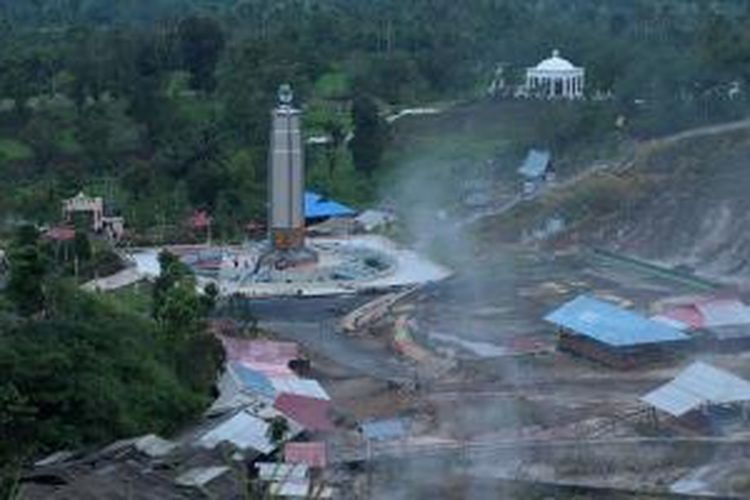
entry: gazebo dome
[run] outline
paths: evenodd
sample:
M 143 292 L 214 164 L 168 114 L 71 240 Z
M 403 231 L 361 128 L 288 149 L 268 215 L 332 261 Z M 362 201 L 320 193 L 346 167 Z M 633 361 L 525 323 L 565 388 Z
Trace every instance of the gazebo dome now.
M 559 50 L 554 50 L 551 57 L 540 62 L 535 68 L 536 69 L 542 71 L 569 71 L 577 69 L 570 61 L 561 57 Z
M 529 96 L 551 99 L 561 98 L 568 99 L 579 99 L 584 97 L 584 91 L 585 69 L 574 65 L 569 61 L 561 57 L 559 50 L 554 50 L 551 57 L 544 60 L 537 65 L 527 69 L 525 89 Z

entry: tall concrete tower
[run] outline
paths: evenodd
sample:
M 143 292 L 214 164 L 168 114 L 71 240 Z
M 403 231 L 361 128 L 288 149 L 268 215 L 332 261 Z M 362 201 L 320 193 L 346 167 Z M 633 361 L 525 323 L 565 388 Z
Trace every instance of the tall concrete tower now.
M 268 225 L 270 242 L 273 250 L 291 251 L 303 249 L 305 238 L 304 188 L 304 163 L 300 125 L 301 111 L 293 107 L 293 94 L 291 88 L 287 83 L 279 87 L 279 103 L 272 113 L 272 120 L 268 175 L 269 191 Z

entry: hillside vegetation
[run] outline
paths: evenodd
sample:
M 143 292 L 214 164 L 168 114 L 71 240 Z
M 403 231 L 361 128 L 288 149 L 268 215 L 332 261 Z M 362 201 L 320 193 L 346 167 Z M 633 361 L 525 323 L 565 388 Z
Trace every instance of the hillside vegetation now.
M 309 186 L 354 205 L 364 205 L 376 199 L 376 175 L 389 142 L 399 134 L 377 117 L 393 109 L 437 101 L 482 100 L 498 65 L 503 65 L 508 85 L 521 83 L 524 69 L 559 48 L 576 63 L 586 66 L 589 94 L 611 95 L 610 114 L 626 118 L 623 133 L 641 138 L 659 135 L 698 124 L 722 121 L 743 115 L 748 106 L 744 91 L 750 47 L 746 30 L 747 12 L 739 2 L 577 0 L 510 0 L 461 2 L 301 0 L 162 0 L 150 2 L 112 2 L 107 0 L 0 2 L 0 43 L 0 175 L 9 182 L 0 200 L 0 221 L 55 222 L 61 200 L 83 189 L 116 202 L 133 232 L 148 240 L 179 237 L 182 223 L 193 210 L 206 209 L 214 216 L 216 237 L 240 237 L 247 222 L 264 217 L 268 112 L 279 83 L 291 82 L 305 111 L 305 133 L 330 137 L 328 144 L 307 147 Z M 555 147 L 566 132 L 586 136 L 596 125 L 569 129 L 553 117 L 530 110 L 534 141 Z
M 745 117 L 750 106 L 750 11 L 736 0 L 465 0 L 142 0 L 0 0 L 0 240 L 11 266 L 0 300 L 0 460 L 11 470 L 53 449 L 94 445 L 125 435 L 172 431 L 195 417 L 207 401 L 220 358 L 203 322 L 218 290 L 198 295 L 192 275 L 172 257 L 162 254 L 163 275 L 149 291 L 129 290 L 114 298 L 81 292 L 69 277 L 86 279 L 120 264 L 115 254 L 98 238 L 92 246 L 80 226 L 70 249 L 41 242 L 38 227 L 60 223 L 60 201 L 81 191 L 102 196 L 125 216 L 130 244 L 155 244 L 187 239 L 185 221 L 195 210 L 211 214 L 215 240 L 240 240 L 249 222 L 264 218 L 269 116 L 280 83 L 291 82 L 303 111 L 305 136 L 317 138 L 305 148 L 309 187 L 361 208 L 383 200 L 402 209 L 413 236 L 449 258 L 475 259 L 476 249 L 454 222 L 467 215 L 466 201 L 479 195 L 494 201 L 518 193 L 516 167 L 529 147 L 550 148 L 562 178 L 575 175 L 592 163 L 619 155 L 634 143 L 693 127 Z M 746 132 L 696 139 L 640 154 L 628 172 L 598 175 L 481 224 L 484 252 L 493 252 L 498 239 L 517 239 L 522 229 L 560 213 L 581 241 L 701 265 L 709 260 L 722 271 L 744 273 L 747 224 L 743 160 L 750 151 Z M 525 68 L 548 56 L 556 48 L 587 71 L 588 100 L 572 103 L 513 100 L 510 91 L 491 96 L 486 92 L 499 67 L 510 88 L 523 82 Z M 446 112 L 426 118 L 406 118 L 389 124 L 385 117 L 404 108 L 437 104 Z
M 215 338 L 206 331 L 203 319 L 213 306 L 213 291 L 199 297 L 195 290 L 195 281 L 187 268 L 173 257 L 163 254 L 160 260 L 164 272 L 154 285 L 148 310 L 135 302 L 134 297 L 143 298 L 148 288 L 128 300 L 126 295 L 111 297 L 83 291 L 67 278 L 60 277 L 58 266 L 41 243 L 35 230 L 25 225 L 17 233 L 9 249 L 11 272 L 6 289 L 0 293 L 0 494 L 5 499 L 16 469 L 50 452 L 108 443 L 114 439 L 155 432 L 169 435 L 197 417 L 210 401 L 214 381 L 221 359 L 221 351 Z

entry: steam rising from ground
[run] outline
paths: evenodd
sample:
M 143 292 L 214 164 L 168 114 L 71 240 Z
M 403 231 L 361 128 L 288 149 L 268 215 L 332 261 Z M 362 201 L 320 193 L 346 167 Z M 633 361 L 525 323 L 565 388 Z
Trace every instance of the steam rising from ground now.
M 463 159 L 437 161 L 430 158 L 419 158 L 399 167 L 397 177 L 388 181 L 388 191 L 383 193 L 383 199 L 395 207 L 415 249 L 432 257 L 451 267 L 456 274 L 454 278 L 437 286 L 432 300 L 440 307 L 451 308 L 451 320 L 445 327 L 451 335 L 461 338 L 472 327 L 474 314 L 477 310 L 495 306 L 502 295 L 515 294 L 512 265 L 505 265 L 503 257 L 498 253 L 479 255 L 475 236 L 466 222 L 471 214 L 462 203 L 468 180 L 475 185 L 492 182 L 489 178 L 474 178 L 474 173 L 481 170 L 480 166 Z M 479 400 L 459 391 L 448 400 L 431 404 L 434 414 L 434 421 L 430 432 L 441 436 L 470 441 L 492 434 L 511 434 L 520 424 L 514 398 Z M 372 493 L 373 498 L 406 499 L 417 498 L 425 485 L 440 485 L 458 477 L 462 479 L 459 498 L 486 498 L 478 487 L 476 496 L 466 473 L 472 463 L 460 459 L 460 453 L 441 459 L 414 458 L 397 462 L 397 467 L 383 466 L 377 468 L 377 479 Z M 496 378 L 506 384 L 514 381 L 515 369 L 502 368 Z M 429 398 L 431 389 L 426 388 L 420 396 Z M 513 460 L 507 465 L 516 466 L 518 461 Z M 504 464 L 495 462 L 498 469 L 502 469 Z

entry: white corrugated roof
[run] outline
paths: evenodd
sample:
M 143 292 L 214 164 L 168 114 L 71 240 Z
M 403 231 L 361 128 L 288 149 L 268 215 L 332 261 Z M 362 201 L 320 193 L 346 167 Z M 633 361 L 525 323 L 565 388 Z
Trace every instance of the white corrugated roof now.
M 551 154 L 549 151 L 543 150 L 531 149 L 528 153 L 523 163 L 518 169 L 518 173 L 528 178 L 539 178 L 545 174 L 550 164 Z
M 177 445 L 174 443 L 153 434 L 149 434 L 138 439 L 134 444 L 135 448 L 140 452 L 145 454 L 152 458 L 162 457 L 170 453 Z
M 268 406 L 266 401 L 262 396 L 256 395 L 252 395 L 239 392 L 233 394 L 228 392 L 220 394 L 219 398 L 216 399 L 212 405 L 206 412 L 207 415 L 217 415 L 242 408 L 251 409 L 253 413 L 258 413 Z
M 750 308 L 739 300 L 727 299 L 718 299 L 705 302 L 698 302 L 695 306 L 704 318 L 704 325 L 708 327 L 714 327 L 732 325 L 750 324 Z
M 190 469 L 176 478 L 175 482 L 180 485 L 185 486 L 202 487 L 230 470 L 228 466 L 212 466 L 210 467 L 199 467 Z
M 269 425 L 264 421 L 244 411 L 242 411 L 204 434 L 198 441 L 199 446 L 206 448 L 213 448 L 223 442 L 229 442 L 241 450 L 253 449 L 265 454 L 272 452 L 276 448 L 269 440 L 267 436 Z
M 666 412 L 674 416 L 678 417 L 700 406 L 705 400 L 699 396 L 674 385 L 675 384 L 671 383 L 660 387 L 640 399 L 646 402 L 662 411 Z
M 306 479 L 301 479 L 301 480 L 277 482 L 270 483 L 269 492 L 272 496 L 289 497 L 300 497 L 307 498 L 310 491 L 310 481 Z
M 746 401 L 750 401 L 750 382 L 724 371 L 702 362 L 695 362 L 679 374 L 670 382 L 661 386 L 641 398 L 641 400 L 655 407 L 676 417 L 683 415 L 705 403 L 718 404 Z
M 315 380 L 311 379 L 303 379 L 295 377 L 272 377 L 270 380 L 277 394 L 286 393 L 309 397 L 318 399 L 331 400 L 325 389 Z
M 253 414 L 257 414 L 264 408 L 272 404 L 273 398 L 268 397 L 258 393 L 247 391 L 239 378 L 235 374 L 233 370 L 227 369 L 221 377 L 217 385 L 219 392 L 219 396 L 207 411 L 207 415 L 215 415 L 224 413 L 242 408 L 249 408 Z
M 269 492 L 272 496 L 277 497 L 309 498 L 324 499 L 332 498 L 333 492 L 331 487 L 320 485 L 311 485 L 309 480 L 293 480 L 295 481 L 275 482 L 270 483 L 269 488 Z
M 309 467 L 305 464 L 270 463 L 256 463 L 255 465 L 260 479 L 266 481 L 276 481 L 303 480 L 308 477 Z

